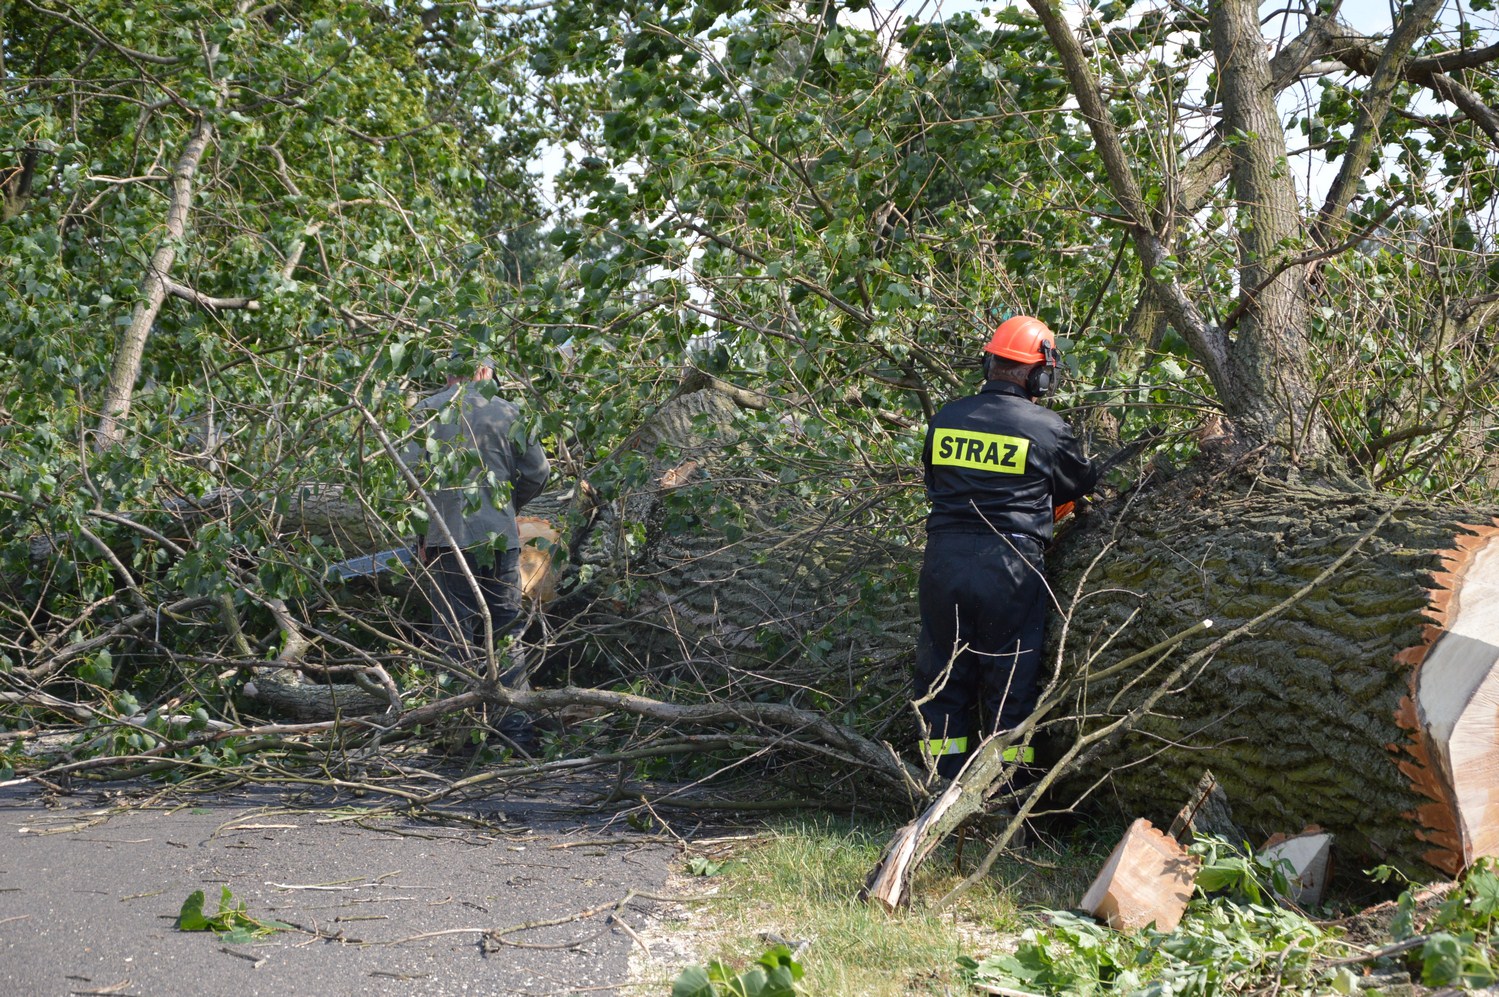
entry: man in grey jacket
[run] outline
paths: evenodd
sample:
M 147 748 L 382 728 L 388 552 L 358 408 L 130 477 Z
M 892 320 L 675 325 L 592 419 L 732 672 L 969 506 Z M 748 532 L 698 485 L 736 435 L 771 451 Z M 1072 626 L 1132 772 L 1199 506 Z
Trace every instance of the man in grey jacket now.
M 489 617 L 488 631 L 496 646 L 510 636 L 509 666 L 500 677 L 505 687 L 527 689 L 525 662 L 519 644 L 521 628 L 520 544 L 515 512 L 541 492 L 549 475 L 549 462 L 539 443 L 526 437 L 518 405 L 497 395 L 487 398 L 477 385 L 493 378 L 493 362 L 483 358 L 468 382 L 450 376 L 447 387 L 423 399 L 413 409 L 414 422 L 427 424 L 419 430 L 411 455 L 424 461 L 429 472 L 448 485 L 429 493 L 441 522 L 430 522 L 418 549 L 432 581 L 433 635 L 447 658 L 473 672 L 483 675 L 487 659 L 485 609 Z M 528 716 L 513 710 L 500 720 L 499 730 L 519 748 L 529 752 L 535 749 L 535 735 Z

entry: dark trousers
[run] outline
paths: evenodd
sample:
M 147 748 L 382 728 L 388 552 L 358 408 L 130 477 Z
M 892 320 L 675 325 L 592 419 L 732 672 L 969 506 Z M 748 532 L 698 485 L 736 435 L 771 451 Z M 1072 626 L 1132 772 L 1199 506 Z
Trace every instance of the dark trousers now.
M 521 594 L 518 550 L 483 552 L 471 550 L 456 551 L 449 547 L 429 547 L 428 569 L 432 579 L 432 635 L 442 653 L 451 661 L 482 674 L 486 657 L 484 622 L 480 599 L 489 612 L 493 638 L 497 644 L 506 636 L 516 637 L 509 650 L 511 663 L 502 676 L 502 683 L 511 688 L 527 689 L 525 664 L 519 641 L 524 624 L 521 614 Z M 461 567 L 460 558 L 466 563 L 478 585 L 477 595 Z
M 916 699 L 931 696 L 919 709 L 925 730 L 922 752 L 937 759 L 937 772 L 948 779 L 956 775 L 981 737 L 1016 726 L 1033 712 L 1039 695 L 1039 673 L 1049 597 L 1042 576 L 1042 553 L 1039 541 L 1002 534 L 930 534 L 919 579 L 919 601 L 922 621 L 915 666 Z

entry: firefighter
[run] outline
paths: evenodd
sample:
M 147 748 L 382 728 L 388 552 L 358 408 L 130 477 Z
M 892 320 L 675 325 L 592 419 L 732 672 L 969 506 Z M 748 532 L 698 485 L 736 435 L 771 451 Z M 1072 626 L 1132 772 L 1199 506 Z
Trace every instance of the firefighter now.
M 1017 315 L 1001 323 L 983 349 L 984 383 L 977 394 L 949 402 L 936 413 L 928 430 L 923 456 L 926 489 L 932 509 L 927 520 L 928 539 L 919 582 L 921 625 L 915 668 L 915 689 L 922 725 L 922 751 L 943 778 L 953 778 L 984 736 L 1015 727 L 1033 712 L 1039 693 L 1040 654 L 1050 596 L 1043 579 L 1042 554 L 1052 536 L 1054 509 L 1091 491 L 1098 475 L 1062 417 L 1037 403 L 1055 390 L 1060 358 L 1052 331 L 1037 318 Z M 1006 760 L 1030 763 L 1030 749 L 1010 748 Z
M 450 376 L 446 388 L 420 401 L 413 409 L 414 420 L 427 422 L 407 456 L 411 463 L 436 460 L 461 464 L 470 457 L 463 481 L 433 491 L 431 498 L 447 530 L 431 525 L 417 547 L 429 574 L 433 635 L 444 655 L 470 672 L 483 673 L 486 658 L 484 616 L 486 609 L 494 642 L 510 637 L 509 666 L 500 678 L 503 686 L 524 691 L 530 688 L 520 640 L 525 621 L 521 614 L 520 545 L 516 511 L 540 493 L 549 476 L 549 462 L 540 444 L 519 431 L 520 408 L 497 394 L 487 398 L 479 385 L 493 379 L 494 361 L 481 357 L 469 382 Z M 512 709 L 500 717 L 499 732 L 515 747 L 532 754 L 538 745 L 530 717 Z

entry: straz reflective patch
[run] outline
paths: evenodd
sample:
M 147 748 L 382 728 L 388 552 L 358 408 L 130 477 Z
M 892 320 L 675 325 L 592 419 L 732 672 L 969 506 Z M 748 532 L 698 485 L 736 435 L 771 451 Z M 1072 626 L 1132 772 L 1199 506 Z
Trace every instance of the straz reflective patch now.
M 1007 474 L 1022 474 L 1026 471 L 1029 439 L 981 432 L 938 428 L 933 435 L 932 465 L 953 466 Z

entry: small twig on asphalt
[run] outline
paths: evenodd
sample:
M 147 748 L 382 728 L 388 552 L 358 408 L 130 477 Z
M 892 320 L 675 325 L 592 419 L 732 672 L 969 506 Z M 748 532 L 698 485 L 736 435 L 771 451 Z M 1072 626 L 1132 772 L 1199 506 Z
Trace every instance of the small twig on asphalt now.
M 639 945 L 648 960 L 654 956 L 646 943 L 640 936 L 617 912 L 612 912 L 609 917 L 607 923 L 616 924 L 625 931 L 633 941 Z
M 266 881 L 266 886 L 284 890 L 315 891 L 342 891 L 384 886 L 386 880 L 402 874 L 402 870 L 397 870 L 366 880 L 362 877 L 357 877 L 317 884 L 286 884 Z
M 664 900 L 671 899 L 629 890 L 621 900 L 600 905 L 563 917 L 528 922 L 504 928 L 458 928 L 427 932 L 388 941 L 365 943 L 373 945 L 394 945 L 457 934 L 478 934 L 493 942 L 522 947 L 540 947 L 534 944 L 511 942 L 503 936 L 522 931 L 555 926 L 581 921 L 607 911 L 618 912 L 634 899 L 647 899 Z M 569 948 L 589 939 L 559 944 L 546 947 Z
M 243 959 L 252 963 L 254 969 L 258 969 L 266 962 L 268 957 L 264 954 L 259 955 L 252 953 L 241 952 L 225 946 L 220 948 L 221 952 Z
M 513 940 L 505 938 L 492 932 L 487 932 L 481 940 L 481 952 L 486 955 L 496 952 L 503 946 L 533 950 L 553 951 L 558 950 L 575 950 L 601 936 L 606 929 L 601 928 L 582 938 L 555 943 L 532 943 Z
M 562 842 L 548 846 L 548 850 L 566 850 L 579 847 L 594 846 L 612 847 L 625 846 L 635 846 L 641 844 L 656 843 L 667 844 L 680 839 L 659 835 L 641 836 L 585 839 L 577 841 Z
M 118 997 L 125 997 L 124 992 L 130 985 L 130 980 L 126 979 L 115 984 L 100 988 L 89 990 L 76 990 L 70 991 L 70 995 L 78 995 L 78 997 Z

